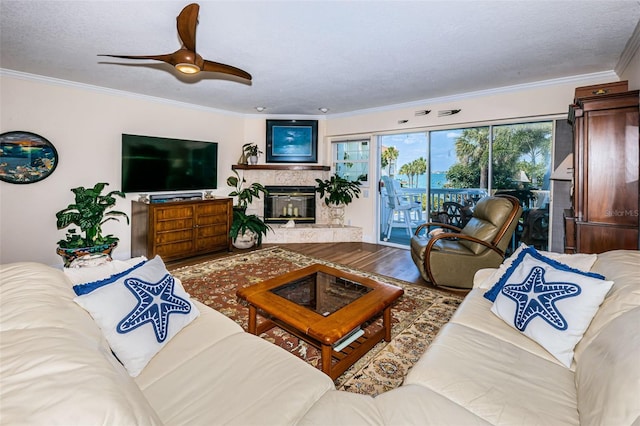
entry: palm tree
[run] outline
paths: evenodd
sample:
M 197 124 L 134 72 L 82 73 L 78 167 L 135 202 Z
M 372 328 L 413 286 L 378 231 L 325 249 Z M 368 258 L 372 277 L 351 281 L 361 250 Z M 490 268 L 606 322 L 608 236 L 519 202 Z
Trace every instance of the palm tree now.
M 472 128 L 464 129 L 461 135 L 455 142 L 456 152 L 460 163 L 470 170 L 474 169 L 479 170 L 479 177 L 478 188 L 488 188 L 488 166 L 489 146 L 488 127 L 480 127 L 478 128 Z M 457 179 L 450 179 L 449 173 L 446 177 L 454 183 Z
M 399 151 L 394 147 L 382 147 L 381 162 L 381 167 L 383 168 L 388 167 L 387 174 L 392 177 L 391 167 L 395 162 L 399 155 Z

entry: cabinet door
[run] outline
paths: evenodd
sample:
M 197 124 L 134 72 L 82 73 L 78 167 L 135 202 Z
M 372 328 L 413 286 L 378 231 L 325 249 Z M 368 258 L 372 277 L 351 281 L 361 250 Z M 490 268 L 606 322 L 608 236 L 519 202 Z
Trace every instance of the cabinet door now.
M 155 253 L 159 255 L 164 259 L 172 259 L 186 256 L 194 251 L 194 228 L 195 222 L 193 205 L 181 205 L 179 206 L 163 206 L 155 208 L 154 217 L 154 222 L 155 232 L 154 239 Z
M 228 223 L 229 204 L 224 201 L 196 205 L 195 248 L 196 252 L 204 252 L 223 249 L 228 247 Z
M 585 119 L 586 126 L 585 173 L 586 179 L 583 221 L 626 226 L 638 226 L 638 188 L 639 166 L 638 127 L 638 112 L 637 107 L 590 111 Z

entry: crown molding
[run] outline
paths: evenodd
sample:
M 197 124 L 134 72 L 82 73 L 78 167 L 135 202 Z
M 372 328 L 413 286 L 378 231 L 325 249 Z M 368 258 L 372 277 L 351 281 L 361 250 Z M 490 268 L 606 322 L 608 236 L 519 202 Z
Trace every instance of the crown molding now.
M 635 28 L 633 33 L 627 42 L 623 51 L 615 67 L 615 71 L 618 75 L 622 75 L 633 58 L 636 54 L 640 54 L 640 20 Z
M 0 68 L 0 76 L 4 75 L 18 79 L 36 81 L 60 86 L 76 88 L 105 94 L 125 97 L 170 105 L 180 107 L 238 117 L 267 119 L 272 118 L 316 119 L 322 121 L 332 118 L 341 118 L 408 108 L 425 107 L 423 105 L 453 102 L 505 93 L 515 92 L 556 85 L 571 83 L 577 86 L 592 84 L 599 81 L 619 81 L 619 76 L 614 70 L 595 73 L 578 75 L 529 83 L 508 86 L 435 98 L 421 100 L 342 113 L 315 115 L 276 114 L 252 113 L 240 113 L 172 100 L 76 82 Z M 624 51 L 632 52 L 632 47 L 640 43 L 640 23 Z M 625 67 L 633 56 L 629 54 Z
M 217 109 L 184 102 L 130 92 L 66 80 L 33 74 L 12 70 L 0 68 L 0 76 L 6 76 L 23 80 L 33 81 L 65 87 L 80 89 L 104 94 L 124 97 L 141 100 L 184 108 L 239 117 L 245 117 L 245 114 L 235 112 L 221 109 Z
M 605 80 L 614 81 L 619 81 L 619 76 L 612 70 L 602 72 L 578 75 L 509 86 L 458 94 L 447 96 L 414 101 L 407 103 L 397 104 L 343 113 L 329 114 L 332 118 L 340 118 L 374 113 L 391 111 L 400 109 L 422 107 L 426 105 L 453 102 L 475 98 L 489 96 L 498 94 L 509 93 L 551 86 L 571 83 L 577 86 L 592 84 L 596 82 Z

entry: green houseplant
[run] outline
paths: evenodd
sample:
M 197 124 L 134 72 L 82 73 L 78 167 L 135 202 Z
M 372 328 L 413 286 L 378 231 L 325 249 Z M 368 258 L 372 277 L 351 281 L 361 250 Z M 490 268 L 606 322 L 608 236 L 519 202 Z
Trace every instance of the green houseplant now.
M 257 144 L 252 143 L 248 143 L 248 144 L 243 145 L 243 151 L 247 159 L 250 164 L 257 164 L 258 160 L 258 157 L 262 152 L 259 148 Z
M 316 179 L 317 185 L 315 189 L 324 200 L 325 204 L 330 207 L 331 224 L 344 225 L 344 207 L 352 202 L 354 198 L 359 198 L 360 190 L 359 186 L 362 184 L 358 181 L 351 181 L 343 178 L 336 174 L 325 180 Z
M 264 222 L 261 218 L 254 214 L 247 215 L 243 210 L 234 210 L 233 215 L 233 221 L 230 230 L 230 236 L 233 241 L 233 245 L 238 248 L 249 248 L 255 245 L 261 246 L 263 236 L 266 236 L 271 227 Z
M 264 186 L 259 183 L 255 182 L 250 185 L 245 187 L 246 181 L 244 177 L 240 177 L 237 171 L 234 170 L 235 176 L 229 176 L 226 181 L 227 185 L 235 189 L 228 195 L 237 197 L 236 207 L 242 210 L 246 210 L 247 206 L 252 202 L 254 198 L 260 198 L 260 194 L 266 195 L 269 193 Z
M 232 225 L 230 229 L 230 236 L 233 241 L 233 245 L 238 248 L 248 248 L 262 243 L 262 236 L 267 234 L 267 232 L 270 228 L 261 218 L 256 215 L 247 215 L 246 210 L 249 204 L 255 199 L 259 199 L 261 194 L 266 195 L 269 193 L 262 184 L 255 182 L 248 186 L 245 186 L 246 180 L 242 177 L 234 170 L 234 176 L 227 177 L 227 185 L 235 189 L 228 195 L 237 197 L 237 202 L 234 208 Z
M 115 195 L 125 199 L 125 194 L 120 191 L 112 191 L 106 194 L 101 194 L 108 183 L 96 183 L 93 188 L 76 187 L 70 190 L 75 194 L 75 202 L 56 213 L 57 223 L 57 229 L 63 229 L 74 225 L 78 228 L 70 228 L 66 235 L 66 239 L 59 240 L 57 252 L 65 260 L 65 266 L 69 266 L 73 260 L 88 254 L 94 254 L 99 253 L 109 255 L 120 239 L 110 234 L 102 235 L 102 225 L 106 222 L 112 220 L 118 221 L 120 217 L 124 217 L 129 225 L 129 218 L 126 213 L 112 209 L 116 203 Z M 77 232 L 79 227 L 80 233 Z

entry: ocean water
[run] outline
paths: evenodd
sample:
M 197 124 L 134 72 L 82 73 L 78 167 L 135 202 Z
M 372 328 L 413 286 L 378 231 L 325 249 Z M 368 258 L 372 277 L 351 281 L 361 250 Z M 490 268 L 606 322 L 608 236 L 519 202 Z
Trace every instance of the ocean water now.
M 440 188 L 444 188 L 444 186 L 447 181 L 446 176 L 446 172 L 432 172 L 431 175 L 431 188 L 437 189 Z M 426 175 L 420 175 L 417 179 L 417 188 L 426 188 Z M 396 179 L 408 184 L 409 180 L 406 175 L 396 175 Z

